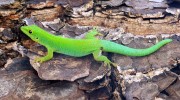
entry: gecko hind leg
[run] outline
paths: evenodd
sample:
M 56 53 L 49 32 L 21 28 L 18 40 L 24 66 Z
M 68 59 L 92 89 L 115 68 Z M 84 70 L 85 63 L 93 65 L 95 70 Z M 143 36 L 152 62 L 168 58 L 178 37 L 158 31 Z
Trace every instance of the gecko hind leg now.
M 96 61 L 103 61 L 104 62 L 104 66 L 112 67 L 110 66 L 111 64 L 115 67 L 117 67 L 117 64 L 114 63 L 109 60 L 106 56 L 102 55 L 102 50 L 100 49 L 98 50 L 97 50 L 93 52 L 93 56 Z
M 85 39 L 95 39 L 96 37 L 94 36 L 98 35 L 103 36 L 103 34 L 99 33 L 96 27 L 92 27 L 94 28 L 88 31 L 90 32 L 87 32 L 86 36 L 85 34 Z

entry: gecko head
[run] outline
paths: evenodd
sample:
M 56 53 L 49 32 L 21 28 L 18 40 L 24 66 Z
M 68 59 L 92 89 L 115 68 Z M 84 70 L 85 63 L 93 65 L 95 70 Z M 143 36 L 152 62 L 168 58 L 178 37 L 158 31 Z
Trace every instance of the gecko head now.
M 39 37 L 41 33 L 42 32 L 37 32 L 41 30 L 39 30 L 40 28 L 38 26 L 34 25 L 30 25 L 28 26 L 21 26 L 21 28 L 20 28 L 22 32 L 32 39 L 33 40 L 37 42 L 39 41 Z

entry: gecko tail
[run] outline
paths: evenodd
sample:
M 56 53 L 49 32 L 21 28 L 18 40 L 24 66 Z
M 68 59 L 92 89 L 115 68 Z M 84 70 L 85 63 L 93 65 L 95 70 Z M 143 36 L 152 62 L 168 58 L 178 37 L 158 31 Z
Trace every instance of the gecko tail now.
M 166 39 L 164 40 L 163 40 L 152 46 L 148 48 L 142 49 L 138 49 L 132 48 L 119 44 L 109 41 L 103 40 L 101 40 L 101 43 L 103 47 L 103 51 L 108 52 L 110 52 L 124 55 L 129 56 L 145 56 L 150 54 L 156 51 L 163 46 L 168 43 L 172 42 L 172 39 Z

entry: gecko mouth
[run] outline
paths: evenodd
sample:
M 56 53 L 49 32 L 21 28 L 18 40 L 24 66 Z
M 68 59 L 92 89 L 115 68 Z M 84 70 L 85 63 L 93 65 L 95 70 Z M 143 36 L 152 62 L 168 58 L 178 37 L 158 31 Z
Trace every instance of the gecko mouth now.
M 25 26 L 21 26 L 21 28 L 20 28 L 23 33 L 27 33 L 28 31 L 27 27 Z

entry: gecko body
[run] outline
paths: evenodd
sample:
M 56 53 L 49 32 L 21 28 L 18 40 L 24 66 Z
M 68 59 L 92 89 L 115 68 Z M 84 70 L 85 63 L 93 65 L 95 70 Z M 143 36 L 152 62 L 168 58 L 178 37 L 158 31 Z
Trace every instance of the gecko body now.
M 102 51 L 116 53 L 128 56 L 145 56 L 150 54 L 156 51 L 161 47 L 166 44 L 172 41 L 172 39 L 166 39 L 161 41 L 155 45 L 151 47 L 144 49 L 138 49 L 132 48 L 119 44 L 110 41 L 97 39 L 95 36 L 99 34 L 101 34 L 96 30 L 98 29 L 93 29 L 89 31 L 86 35 L 84 39 L 78 39 L 68 38 L 61 36 L 56 36 L 50 33 L 35 25 L 31 25 L 29 26 L 22 26 L 21 28 L 22 32 L 28 36 L 33 40 L 38 43 L 46 47 L 47 49 L 47 55 L 43 57 L 37 58 L 34 60 L 37 62 L 43 62 L 52 59 L 53 55 L 53 52 L 55 52 L 71 56 L 78 57 L 87 56 L 85 55 L 93 54 L 94 59 L 97 61 L 103 61 L 105 65 L 106 67 L 106 65 L 110 66 L 110 64 L 111 64 L 115 66 L 117 65 L 115 64 L 109 60 L 106 56 L 102 55 Z

